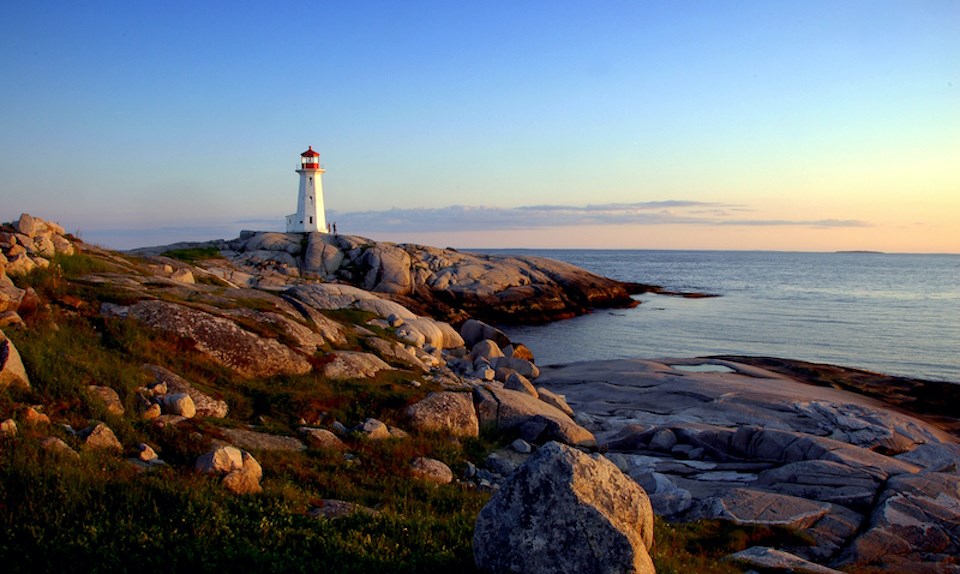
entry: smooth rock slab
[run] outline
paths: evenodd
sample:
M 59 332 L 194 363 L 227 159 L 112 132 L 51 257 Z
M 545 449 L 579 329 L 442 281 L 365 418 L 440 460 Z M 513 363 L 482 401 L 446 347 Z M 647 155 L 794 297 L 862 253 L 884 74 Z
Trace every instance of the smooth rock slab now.
M 710 497 L 700 502 L 694 513 L 696 518 L 728 520 L 736 524 L 745 524 L 775 526 L 782 526 L 799 529 L 805 528 L 816 522 L 830 510 L 830 505 L 801 498 L 750 489 L 740 488 L 729 490 L 718 496 Z
M 814 460 L 793 463 L 763 472 L 759 475 L 756 485 L 776 492 L 815 500 L 843 505 L 855 510 L 866 511 L 870 509 L 883 482 L 887 479 L 887 475 L 872 467 L 852 467 L 831 461 Z
M 329 379 L 339 380 L 365 378 L 371 377 L 382 370 L 393 370 L 390 366 L 374 354 L 352 351 L 335 351 L 324 356 L 325 363 L 318 369 L 322 376 Z
M 294 437 L 282 436 L 242 429 L 224 429 L 223 433 L 233 444 L 244 449 L 253 450 L 286 451 L 299 451 L 307 449 L 304 443 Z
M 493 573 L 522 572 L 528 574 L 547 574 L 654 573 L 654 566 L 647 552 L 653 542 L 653 512 L 644 490 L 603 457 L 593 457 L 567 446 L 552 442 L 545 445 L 503 483 L 500 489 L 478 515 L 474 536 L 474 557 L 479 570 Z

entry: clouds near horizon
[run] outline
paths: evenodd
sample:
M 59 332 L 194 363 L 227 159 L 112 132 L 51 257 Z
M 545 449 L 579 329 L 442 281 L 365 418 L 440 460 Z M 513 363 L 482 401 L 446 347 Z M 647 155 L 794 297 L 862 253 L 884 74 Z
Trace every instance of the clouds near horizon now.
M 746 226 L 834 228 L 850 227 L 855 228 L 872 226 L 869 222 L 856 219 L 779 219 L 743 217 L 754 211 L 745 205 L 679 200 L 629 203 L 589 204 L 584 206 L 564 205 L 534 205 L 509 208 L 481 206 L 454 205 L 438 208 L 399 208 L 339 213 L 331 212 L 327 218 L 341 221 L 344 229 L 377 230 L 386 232 L 413 231 L 419 232 L 504 231 L 520 229 L 617 225 L 643 225 Z

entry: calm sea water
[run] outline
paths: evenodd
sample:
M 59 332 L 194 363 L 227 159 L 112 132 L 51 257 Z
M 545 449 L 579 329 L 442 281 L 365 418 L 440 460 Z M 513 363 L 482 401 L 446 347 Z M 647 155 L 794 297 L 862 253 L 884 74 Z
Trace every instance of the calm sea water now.
M 960 383 L 960 255 L 620 250 L 483 250 L 489 253 L 534 254 L 569 262 L 596 273 L 621 280 L 663 285 L 667 289 L 718 293 L 718 298 L 692 299 L 654 295 L 639 295 L 640 307 L 624 310 L 601 310 L 586 316 L 536 327 L 507 327 L 508 336 L 531 347 L 540 364 L 615 358 L 691 357 L 718 354 L 766 355 L 842 365 L 891 374 Z

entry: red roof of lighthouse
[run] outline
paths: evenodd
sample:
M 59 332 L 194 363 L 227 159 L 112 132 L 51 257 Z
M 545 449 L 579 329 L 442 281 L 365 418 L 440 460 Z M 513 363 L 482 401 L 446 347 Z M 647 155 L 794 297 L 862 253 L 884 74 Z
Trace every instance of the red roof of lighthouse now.
M 302 157 L 318 157 L 319 153 L 313 150 L 312 151 L 312 146 L 309 146 L 309 149 L 301 154 Z

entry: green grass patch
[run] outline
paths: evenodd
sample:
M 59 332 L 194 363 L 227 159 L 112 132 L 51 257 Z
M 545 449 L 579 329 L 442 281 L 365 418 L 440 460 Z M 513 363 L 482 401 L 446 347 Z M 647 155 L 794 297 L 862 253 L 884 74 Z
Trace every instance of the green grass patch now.
M 704 520 L 687 523 L 671 523 L 664 520 L 656 520 L 654 529 L 655 543 L 651 554 L 658 574 L 687 574 L 693 572 L 700 574 L 729 574 L 739 573 L 743 570 L 732 563 L 720 561 L 724 557 L 756 545 L 777 547 L 810 545 L 813 541 L 802 532 L 782 527 L 773 527 L 742 525 L 716 520 Z
M 7 572 L 127 572 L 166 571 L 219 572 L 237 569 L 261 572 L 314 572 L 320 564 L 341 572 L 474 572 L 470 543 L 475 505 L 462 505 L 449 514 L 426 512 L 388 513 L 375 517 L 359 516 L 333 521 L 304 516 L 302 506 L 287 498 L 282 491 L 268 491 L 258 496 L 239 497 L 228 494 L 214 479 L 196 475 L 178 475 L 172 471 L 138 475 L 122 461 L 84 453 L 80 461 L 64 460 L 22 442 L 5 443 L 0 455 L 0 526 L 6 534 L 0 540 L 0 557 Z
M 211 246 L 212 247 L 200 247 L 176 249 L 165 251 L 161 255 L 189 263 L 194 263 L 205 260 L 214 259 L 223 259 L 219 249 Z

